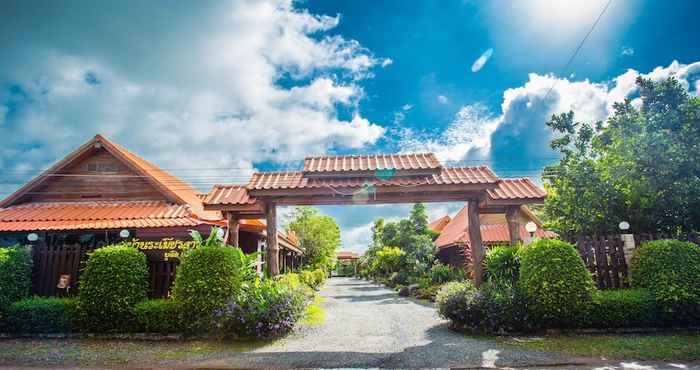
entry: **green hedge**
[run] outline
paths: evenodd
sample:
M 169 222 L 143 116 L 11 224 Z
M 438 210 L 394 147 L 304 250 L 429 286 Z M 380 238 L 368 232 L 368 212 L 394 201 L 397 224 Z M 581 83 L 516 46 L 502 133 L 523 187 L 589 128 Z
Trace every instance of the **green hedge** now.
M 147 262 L 145 254 L 133 248 L 124 246 L 108 246 L 96 250 L 89 255 L 85 268 L 80 277 L 78 310 L 80 317 L 80 329 L 87 332 L 129 332 L 137 329 L 133 311 L 135 305 L 146 299 L 148 284 L 147 279 L 148 273 Z
M 518 253 L 519 251 L 519 246 L 495 246 L 488 251 L 485 260 L 485 266 L 488 278 L 495 286 L 502 288 L 511 288 L 515 286 L 519 278 L 520 261 Z
M 523 249 L 520 254 L 520 279 L 518 286 L 522 291 L 530 304 L 531 311 L 543 326 L 557 328 L 576 326 L 585 315 L 592 301 L 592 294 L 595 290 L 594 283 L 591 276 L 573 245 L 559 240 L 549 239 L 539 239 Z
M 152 333 L 161 333 L 163 334 L 180 332 L 181 330 L 177 308 L 177 302 L 170 299 L 152 299 L 143 301 L 137 304 L 134 309 L 135 316 L 141 331 Z
M 12 304 L 7 311 L 6 326 L 7 332 L 22 333 L 69 333 L 73 331 L 73 327 L 77 306 L 77 300 L 73 299 L 45 298 L 28 298 Z
M 700 247 L 692 243 L 675 240 L 658 240 L 645 243 L 635 250 L 632 259 L 630 269 L 630 281 L 634 287 L 650 289 L 656 300 L 663 320 L 678 323 L 700 323 Z
M 211 330 L 214 311 L 223 308 L 227 301 L 233 298 L 240 291 L 242 268 L 238 253 L 242 253 L 240 249 L 228 247 L 223 245 L 208 245 L 202 246 L 188 252 L 181 258 L 181 262 L 177 270 L 174 289 L 174 298 L 178 304 L 181 321 L 186 330 L 192 332 L 201 332 Z
M 650 326 L 659 326 L 656 315 L 656 307 L 654 299 L 650 292 L 644 289 L 622 289 L 618 290 L 611 290 L 597 291 L 593 296 L 593 303 L 589 312 L 587 321 L 582 322 L 580 326 L 585 326 L 599 328 L 651 327 Z
M 5 311 L 12 303 L 29 296 L 31 289 L 31 277 L 32 265 L 31 248 L 16 246 L 14 247 L 0 248 L 0 319 L 2 319 Z

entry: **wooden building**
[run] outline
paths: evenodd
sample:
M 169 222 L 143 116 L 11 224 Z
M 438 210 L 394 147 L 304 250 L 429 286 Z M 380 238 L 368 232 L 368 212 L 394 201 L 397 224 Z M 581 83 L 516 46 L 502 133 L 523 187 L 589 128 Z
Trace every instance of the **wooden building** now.
M 0 202 L 0 246 L 20 244 L 33 246 L 34 258 L 34 293 L 40 295 L 56 295 L 58 280 L 63 276 L 69 279 L 69 290 L 75 290 L 86 253 L 102 246 L 118 243 L 125 243 L 143 250 L 149 258 L 151 296 L 167 296 L 179 261 L 178 254 L 191 243 L 190 230 L 196 230 L 207 236 L 213 226 L 226 227 L 227 223 L 220 211 L 203 209 L 204 195 L 190 185 L 104 137 L 98 135 Z M 241 222 L 236 231 L 236 243 L 246 252 L 264 250 L 266 225 L 262 220 L 248 219 Z M 298 263 L 301 252 L 294 236 L 278 235 L 286 257 L 284 269 L 292 268 Z

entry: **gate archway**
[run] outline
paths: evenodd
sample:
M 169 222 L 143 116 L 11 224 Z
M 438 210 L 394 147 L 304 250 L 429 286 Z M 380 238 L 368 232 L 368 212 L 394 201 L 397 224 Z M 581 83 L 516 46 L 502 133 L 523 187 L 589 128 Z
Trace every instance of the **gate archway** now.
M 518 213 L 523 205 L 543 202 L 546 193 L 528 179 L 500 179 L 488 166 L 468 167 L 444 167 L 433 153 L 416 154 L 333 156 L 307 157 L 302 171 L 270 172 L 254 173 L 247 185 L 216 185 L 204 200 L 204 210 L 222 210 L 228 221 L 227 242 L 238 246 L 238 232 L 240 219 L 266 218 L 267 235 L 277 236 L 277 206 L 320 205 L 379 204 L 428 202 L 466 202 L 468 211 L 468 232 L 473 261 L 475 284 L 480 285 L 483 278 L 483 267 L 484 249 L 482 244 L 479 214 L 500 213 L 506 215 L 511 243 L 517 243 L 519 239 Z M 276 237 L 268 237 L 266 244 L 267 269 L 272 276 L 279 274 L 279 245 Z

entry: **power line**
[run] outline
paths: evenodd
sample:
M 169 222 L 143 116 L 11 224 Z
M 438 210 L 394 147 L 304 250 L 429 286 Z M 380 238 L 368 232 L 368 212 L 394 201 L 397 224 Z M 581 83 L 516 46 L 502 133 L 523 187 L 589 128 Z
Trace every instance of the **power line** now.
M 608 0 L 608 1 L 587 33 L 578 45 L 574 52 L 569 59 L 563 69 L 563 75 L 566 75 L 568 73 L 568 69 L 575 58 L 583 46 L 598 24 L 610 5 L 613 0 Z M 555 79 L 555 81 L 547 92 L 544 98 L 545 102 L 549 95 L 558 82 L 558 79 Z

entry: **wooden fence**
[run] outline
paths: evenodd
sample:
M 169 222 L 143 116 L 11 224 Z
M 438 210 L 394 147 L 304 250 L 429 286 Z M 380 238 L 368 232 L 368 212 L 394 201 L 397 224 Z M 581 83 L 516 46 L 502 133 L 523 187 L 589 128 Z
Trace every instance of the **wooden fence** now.
M 32 278 L 33 293 L 40 296 L 73 295 L 77 293 L 78 281 L 89 252 L 100 246 L 75 244 L 56 244 L 35 246 L 33 253 L 34 266 Z M 169 297 L 171 284 L 174 280 L 176 270 L 179 260 L 153 260 L 149 259 L 149 296 L 156 298 Z M 57 286 L 62 275 L 67 275 L 69 279 L 68 289 L 59 289 Z
M 595 281 L 600 289 L 623 288 L 629 286 L 628 273 L 628 267 L 626 262 L 625 253 L 624 242 L 620 234 L 613 235 L 591 236 L 581 236 L 575 239 L 576 246 L 586 266 L 592 274 Z M 634 245 L 637 246 L 647 241 L 663 239 L 675 239 L 667 234 L 642 233 L 634 235 Z M 700 237 L 695 233 L 679 239 L 690 241 L 700 245 Z

